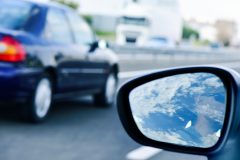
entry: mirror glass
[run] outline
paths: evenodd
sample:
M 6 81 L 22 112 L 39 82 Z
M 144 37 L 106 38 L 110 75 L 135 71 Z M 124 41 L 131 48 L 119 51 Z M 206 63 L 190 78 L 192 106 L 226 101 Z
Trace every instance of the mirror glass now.
M 200 72 L 202 73 L 197 73 L 181 74 L 163 78 L 146 83 L 132 90 L 129 96 L 129 100 L 134 120 L 142 134 L 149 138 L 157 141 L 192 147 L 207 148 L 214 146 L 221 135 L 221 131 L 223 126 L 226 108 L 226 92 L 225 87 L 220 78 L 213 74 Z

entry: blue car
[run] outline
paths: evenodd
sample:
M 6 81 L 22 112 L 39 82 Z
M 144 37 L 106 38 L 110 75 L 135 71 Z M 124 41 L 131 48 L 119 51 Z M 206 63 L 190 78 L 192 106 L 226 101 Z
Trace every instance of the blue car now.
M 119 73 L 118 59 L 115 53 L 107 47 L 107 43 L 103 41 L 98 41 L 95 35 L 85 21 L 73 10 L 65 6 L 51 2 L 36 2 L 29 0 L 1 0 L 0 11 L 0 102 L 8 103 L 13 102 L 21 105 L 24 117 L 28 120 L 34 122 L 39 122 L 44 120 L 47 116 L 53 100 L 57 98 L 77 96 L 79 94 L 92 95 L 96 105 L 101 106 L 110 106 L 113 102 L 118 80 L 118 71 Z

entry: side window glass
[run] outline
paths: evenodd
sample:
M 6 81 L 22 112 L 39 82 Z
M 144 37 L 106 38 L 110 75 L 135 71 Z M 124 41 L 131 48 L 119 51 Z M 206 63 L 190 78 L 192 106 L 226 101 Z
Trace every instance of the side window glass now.
M 59 43 L 68 44 L 72 43 L 73 41 L 70 27 L 64 12 L 60 10 L 56 9 L 49 9 L 48 11 L 46 24 L 44 34 L 44 38 L 51 41 Z
M 88 25 L 80 16 L 73 12 L 70 12 L 67 14 L 73 31 L 74 33 L 74 37 L 77 44 L 82 44 L 87 45 L 93 43 L 94 39 L 95 41 L 94 35 L 91 29 Z

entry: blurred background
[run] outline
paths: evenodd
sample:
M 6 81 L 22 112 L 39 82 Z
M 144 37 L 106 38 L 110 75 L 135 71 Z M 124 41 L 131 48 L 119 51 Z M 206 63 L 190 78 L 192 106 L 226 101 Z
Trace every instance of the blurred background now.
M 59 0 L 60 3 L 68 4 L 74 8 L 83 16 L 96 32 L 98 36 L 119 45 L 134 44 L 138 46 L 171 46 L 207 47 L 211 47 L 215 48 L 222 47 L 239 47 L 240 38 L 239 29 L 238 4 L 239 2 L 232 0 L 229 2 L 213 0 L 209 1 L 174 0 L 109 0 L 102 0 L 100 4 L 94 0 L 77 0 L 73 1 L 63 0 Z
M 52 0 L 57 3 L 61 3 L 74 9 L 78 14 L 84 18 L 94 31 L 98 38 L 108 41 L 111 49 L 116 53 L 119 58 L 120 70 L 119 76 L 120 80 L 120 85 L 129 79 L 161 69 L 179 66 L 203 64 L 215 64 L 230 67 L 240 72 L 240 21 L 239 12 L 240 2 L 236 0 L 127 0 Z M 120 123 L 115 106 L 111 108 L 98 108 L 90 101 L 91 97 L 73 97 L 71 100 L 65 99 L 54 103 L 53 108 L 48 119 L 45 123 L 34 125 L 23 123 L 16 118 L 16 114 L 11 107 L 5 105 L 1 105 L 0 120 L 0 159 L 11 160 L 19 159 L 32 160 L 52 159 L 65 160 L 118 160 L 129 159 L 133 160 L 142 159 L 180 160 L 201 159 L 206 159 L 205 157 L 173 153 L 152 148 L 145 147 L 135 143 L 125 132 Z M 36 0 L 47 4 L 50 0 Z

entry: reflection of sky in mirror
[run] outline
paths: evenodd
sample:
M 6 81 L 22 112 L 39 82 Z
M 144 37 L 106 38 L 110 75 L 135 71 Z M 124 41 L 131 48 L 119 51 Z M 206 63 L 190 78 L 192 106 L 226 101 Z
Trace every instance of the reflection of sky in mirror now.
M 193 74 L 185 74 L 168 77 L 153 81 L 136 88 L 130 93 L 130 103 L 134 118 L 139 128 L 144 135 L 152 139 L 175 144 L 199 147 L 207 148 L 213 146 L 218 141 L 224 120 L 225 110 L 225 100 L 226 102 L 225 93 L 225 89 L 221 80 L 213 74 L 205 73 L 195 73 Z

